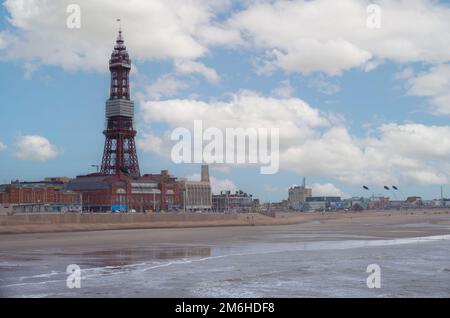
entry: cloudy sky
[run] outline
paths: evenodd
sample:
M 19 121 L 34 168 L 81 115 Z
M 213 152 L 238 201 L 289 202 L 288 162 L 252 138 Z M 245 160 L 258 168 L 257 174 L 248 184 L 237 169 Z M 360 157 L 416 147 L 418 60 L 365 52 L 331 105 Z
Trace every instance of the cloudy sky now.
M 108 61 L 117 32 L 117 18 L 121 17 L 127 48 L 133 60 L 132 91 L 136 106 L 137 139 L 141 172 L 154 173 L 167 168 L 176 176 L 198 178 L 199 165 L 176 165 L 170 161 L 170 132 L 177 127 L 191 127 L 195 119 L 202 119 L 208 127 L 264 127 L 280 129 L 280 172 L 275 175 L 261 175 L 258 166 L 212 166 L 214 189 L 240 189 L 256 194 L 262 201 L 286 199 L 288 186 L 300 183 L 304 175 L 316 195 L 364 195 L 363 184 L 370 186 L 375 193 L 400 198 L 401 194 L 383 191 L 383 185 L 397 185 L 407 195 L 421 195 L 427 198 L 440 197 L 440 185 L 450 197 L 450 7 L 449 1 L 417 0 L 342 0 L 288 1 L 240 0 L 132 0 L 128 1 L 90 0 L 67 1 L 27 0 L 6 0 L 0 6 L 0 182 L 8 182 L 12 179 L 34 180 L 49 176 L 74 176 L 95 171 L 90 165 L 100 163 L 103 147 L 104 105 L 109 89 Z M 75 2 L 81 9 L 81 28 L 67 28 L 67 6 Z M 372 27 L 372 4 L 377 4 L 381 14 L 380 27 Z

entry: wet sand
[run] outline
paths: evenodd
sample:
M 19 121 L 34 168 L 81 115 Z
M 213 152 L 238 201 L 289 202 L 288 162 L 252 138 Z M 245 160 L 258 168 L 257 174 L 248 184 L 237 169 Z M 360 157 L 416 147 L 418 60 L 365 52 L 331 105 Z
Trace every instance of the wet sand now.
M 450 211 L 419 211 L 395 212 L 335 213 L 318 213 L 303 215 L 297 215 L 289 213 L 279 213 L 275 219 L 260 215 L 256 215 L 252 218 L 254 226 L 249 225 L 246 215 L 240 215 L 240 226 L 226 226 L 227 224 L 214 224 L 209 227 L 207 223 L 199 227 L 189 227 L 189 224 L 173 224 L 166 224 L 165 228 L 105 230 L 84 232 L 80 231 L 59 233 L 7 234 L 0 235 L 0 250 L 6 252 L 10 250 L 44 248 L 50 247 L 91 249 L 127 246 L 137 243 L 169 243 L 173 244 L 186 242 L 197 243 L 244 240 L 251 239 L 252 235 L 267 235 L 281 230 L 297 234 L 311 234 L 328 237 L 334 235 L 364 236 L 370 239 L 418 237 L 450 234 Z M 291 241 L 296 239 L 287 237 L 286 240 Z
M 276 219 L 292 224 L 272 225 L 137 229 L 133 230 L 14 234 L 0 235 L 0 297 L 205 297 L 446 297 L 450 297 L 450 214 L 445 211 L 416 211 L 405 213 L 369 213 L 337 215 L 314 214 L 301 217 L 281 214 Z M 366 285 L 368 264 L 378 264 L 381 269 L 382 284 L 380 289 L 368 289 Z M 76 263 L 81 269 L 81 289 L 68 289 L 66 267 Z

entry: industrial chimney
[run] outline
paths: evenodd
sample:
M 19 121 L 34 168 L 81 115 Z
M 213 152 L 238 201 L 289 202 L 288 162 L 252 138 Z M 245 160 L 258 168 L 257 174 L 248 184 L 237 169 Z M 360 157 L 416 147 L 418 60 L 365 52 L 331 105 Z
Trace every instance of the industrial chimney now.
M 204 182 L 208 182 L 208 183 L 210 182 L 209 171 L 209 166 L 207 165 L 202 165 L 201 172 L 201 181 Z

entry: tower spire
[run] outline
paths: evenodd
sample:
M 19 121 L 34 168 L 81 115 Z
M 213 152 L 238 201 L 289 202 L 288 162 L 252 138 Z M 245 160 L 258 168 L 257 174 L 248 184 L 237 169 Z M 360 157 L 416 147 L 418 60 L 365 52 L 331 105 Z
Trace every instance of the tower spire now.
M 117 21 L 119 25 L 118 35 L 117 40 L 117 44 L 123 44 L 124 42 L 122 34 L 122 25 L 120 17 L 118 20 L 117 18 Z
M 119 33 L 122 33 L 122 27 L 121 20 L 119 17 L 116 21 L 118 22 L 119 26 Z

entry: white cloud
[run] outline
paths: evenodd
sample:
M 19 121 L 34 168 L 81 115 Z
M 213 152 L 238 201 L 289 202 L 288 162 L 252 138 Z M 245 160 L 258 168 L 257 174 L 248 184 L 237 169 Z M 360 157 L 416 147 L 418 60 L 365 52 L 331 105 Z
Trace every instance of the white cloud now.
M 236 185 L 229 179 L 218 179 L 214 177 L 211 178 L 211 183 L 212 191 L 214 194 L 218 194 L 222 191 L 231 191 L 232 193 L 237 191 L 238 189 Z
M 420 124 L 406 124 L 402 125 L 392 124 L 385 124 L 380 127 L 380 131 L 382 135 L 382 139 L 383 147 L 386 147 L 386 151 L 420 159 L 433 159 L 446 160 L 450 155 L 450 126 L 428 126 Z M 378 145 L 372 143 L 373 147 Z
M 234 29 L 227 25 L 214 23 L 207 27 L 200 30 L 197 34 L 198 38 L 202 40 L 202 42 L 206 43 L 212 46 L 222 46 L 231 48 L 234 47 L 241 46 L 244 44 L 241 37 L 239 30 Z M 227 3 L 224 0 L 223 3 Z
M 302 40 L 295 46 L 293 45 L 289 51 L 285 52 L 278 50 L 273 50 L 276 57 L 276 65 L 281 68 L 287 71 L 308 74 L 319 71 L 324 72 L 330 75 L 340 75 L 342 71 L 364 65 L 373 57 L 369 52 L 360 49 L 353 44 L 343 40 L 330 40 L 325 43 L 322 43 L 314 39 Z M 329 52 L 335 52 L 333 59 L 329 60 L 330 57 Z M 311 50 L 304 50 L 305 46 Z
M 385 60 L 389 60 L 400 63 L 420 62 L 439 63 L 450 60 L 450 9 L 447 5 L 429 0 L 385 0 L 377 1 L 382 10 L 381 29 L 369 29 L 366 22 L 368 17 L 367 8 L 372 0 L 349 0 L 345 1 L 323 0 L 310 1 L 295 0 L 293 1 L 250 1 L 245 9 L 231 17 L 229 24 L 241 31 L 247 44 L 260 49 L 264 52 L 266 63 L 261 63 L 267 71 L 271 66 L 278 67 L 288 72 L 297 72 L 307 74 L 314 72 L 323 72 L 330 75 L 338 75 L 347 70 L 354 68 L 360 68 L 369 71 Z
M 164 97 L 172 97 L 177 95 L 180 91 L 188 88 L 189 86 L 188 84 L 180 80 L 169 74 L 166 74 L 161 76 L 152 84 L 145 89 L 145 94 L 151 99 L 155 99 L 157 100 Z
M 353 138 L 344 127 L 333 127 L 318 138 L 311 139 L 300 145 L 294 145 L 287 151 L 283 153 L 280 161 L 298 173 L 306 172 L 310 175 L 331 176 L 341 181 L 356 184 L 410 183 L 415 184 L 438 184 L 447 183 L 450 176 L 447 172 L 447 163 L 445 157 L 449 149 L 450 137 L 441 134 L 450 131 L 450 127 L 427 126 L 419 124 L 400 125 L 396 124 L 381 125 L 377 130 L 378 136 L 364 139 Z M 424 145 L 429 140 L 435 140 L 428 145 Z
M 181 74 L 188 75 L 197 73 L 202 75 L 209 82 L 214 84 L 220 82 L 220 77 L 214 69 L 207 67 L 203 64 L 199 62 L 188 60 L 176 60 L 175 65 L 176 71 Z
M 285 80 L 280 83 L 280 86 L 273 90 L 272 89 L 272 94 L 278 97 L 284 98 L 288 98 L 291 97 L 292 93 L 293 93 L 294 89 L 291 84 L 289 80 Z
M 133 58 L 141 60 L 166 59 L 196 59 L 206 55 L 209 49 L 207 43 L 214 34 L 237 41 L 239 33 L 234 30 L 229 31 L 216 22 L 216 16 L 228 8 L 230 2 L 215 0 L 194 0 L 190 1 L 178 0 L 136 0 L 130 5 L 103 0 L 94 1 L 80 0 L 76 2 L 81 8 L 81 29 L 69 29 L 65 25 L 69 15 L 66 11 L 67 6 L 73 2 L 69 0 L 56 1 L 36 0 L 5 0 L 4 5 L 11 18 L 9 21 L 14 28 L 11 32 L 1 32 L 0 45 L 5 49 L 0 52 L 0 57 L 11 59 L 20 59 L 36 61 L 49 65 L 57 65 L 69 70 L 90 69 L 105 71 L 106 58 L 111 52 L 114 38 L 117 32 L 116 18 L 120 16 L 123 25 L 125 40 L 131 51 Z
M 214 101 L 208 102 L 187 99 L 143 102 L 141 106 L 142 112 L 141 116 L 146 123 L 167 123 L 173 128 L 179 127 L 192 128 L 194 120 L 202 120 L 204 128 L 215 127 L 222 129 L 229 128 L 283 128 L 280 132 L 283 142 L 287 144 L 308 138 L 317 133 L 312 129 L 328 126 L 333 118 L 321 114 L 318 110 L 311 107 L 303 101 L 297 98 L 283 99 L 262 96 L 257 93 L 249 91 L 244 91 L 232 96 L 231 101 Z
M 433 67 L 427 72 L 414 76 L 408 73 L 409 79 L 407 83 L 408 87 L 408 94 L 414 96 L 421 96 L 430 98 L 431 111 L 439 115 L 450 115 L 450 63 Z
M 16 152 L 15 154 L 17 158 L 24 160 L 43 161 L 47 161 L 53 159 L 58 155 L 58 151 L 56 147 L 49 142 L 45 137 L 33 135 L 27 136 L 21 136 L 18 141 L 16 145 Z
M 218 194 L 222 191 L 231 191 L 232 193 L 237 191 L 237 186 L 229 179 L 219 179 L 213 176 L 210 176 L 211 187 L 212 189 L 213 194 Z M 195 175 L 187 176 L 186 178 L 191 181 L 199 181 L 201 178 L 200 174 L 193 174 Z
M 336 196 L 344 198 L 349 197 L 332 183 L 328 183 L 324 184 L 314 183 L 311 187 L 313 196 Z
M 199 74 L 211 83 L 219 83 L 220 77 L 212 66 L 207 66 L 198 61 L 212 53 L 210 49 L 217 46 L 239 50 L 244 49 L 252 55 L 249 59 L 258 64 L 257 74 L 269 73 L 278 68 L 290 73 L 308 74 L 318 72 L 333 76 L 355 68 L 368 71 L 387 61 L 405 64 L 420 62 L 430 66 L 446 63 L 450 60 L 450 9 L 448 5 L 432 0 L 377 0 L 382 10 L 382 24 L 380 29 L 369 29 L 366 23 L 368 17 L 367 8 L 373 1 L 369 0 L 348 0 L 341 2 L 332 0 L 254 1 L 243 1 L 241 6 L 234 6 L 232 1 L 210 0 L 135 0 L 132 5 L 125 6 L 106 0 L 91 1 L 80 0 L 82 29 L 71 30 L 64 26 L 67 17 L 66 8 L 72 1 L 20 0 L 5 0 L 4 5 L 10 17 L 9 22 L 14 27 L 0 31 L 0 59 L 22 60 L 24 64 L 25 78 L 29 79 L 40 64 L 60 66 L 68 70 L 90 70 L 107 71 L 106 63 L 111 51 L 117 28 L 116 17 L 122 17 L 125 39 L 133 58 L 142 61 L 168 59 L 173 60 L 175 71 L 181 75 Z M 423 90 L 425 80 L 431 77 L 446 76 L 445 66 L 436 66 L 427 74 L 418 75 L 411 83 L 410 95 L 430 97 L 433 112 L 437 114 L 449 114 L 450 94 L 438 87 L 430 88 L 435 91 Z M 185 88 L 187 84 L 173 77 L 161 78 L 150 91 L 154 99 L 176 96 L 176 92 Z M 339 91 L 340 86 L 322 77 L 311 82 L 310 86 L 325 94 L 333 94 Z M 292 87 L 285 85 L 273 90 L 273 95 L 284 98 L 291 95 Z
M 347 70 L 357 68 L 368 71 L 387 60 L 401 63 L 422 62 L 434 64 L 450 61 L 450 8 L 445 4 L 430 0 L 377 0 L 382 10 L 382 28 L 372 29 L 367 27 L 367 7 L 373 0 L 348 0 L 341 2 L 332 0 L 256 1 L 244 1 L 242 7 L 233 6 L 232 1 L 212 0 L 135 0 L 132 5 L 119 4 L 106 0 L 91 1 L 81 0 L 76 3 L 82 8 L 82 28 L 77 30 L 68 29 L 64 25 L 67 18 L 66 7 L 72 1 L 20 0 L 6 0 L 4 4 L 11 18 L 10 22 L 14 30 L 0 32 L 0 47 L 7 48 L 0 54 L 5 58 L 30 60 L 63 67 L 70 70 L 93 69 L 105 71 L 105 58 L 111 51 L 112 37 L 117 31 L 116 17 L 122 17 L 125 37 L 134 58 L 142 60 L 163 59 L 187 61 L 210 81 L 218 81 L 215 71 L 194 60 L 207 56 L 211 47 L 250 48 L 261 54 L 262 62 L 266 69 L 277 67 L 289 72 L 298 72 L 302 73 L 323 72 L 330 75 L 338 75 Z
M 265 97 L 253 92 L 245 91 L 233 96 L 230 101 L 219 101 L 215 100 L 208 102 L 188 99 L 161 101 L 142 103 L 142 117 L 146 123 L 165 123 L 170 128 L 162 137 L 161 143 L 167 146 L 165 152 L 169 152 L 174 143 L 167 137 L 172 129 L 178 127 L 192 128 L 194 120 L 203 119 L 205 128 L 216 127 L 223 130 L 229 127 L 239 127 L 244 128 L 255 127 L 280 128 L 280 168 L 300 175 L 330 177 L 342 182 L 352 184 L 444 184 L 450 181 L 450 165 L 448 161 L 450 154 L 450 126 L 428 126 L 420 124 L 384 124 L 375 128 L 375 133 L 361 139 L 351 135 L 345 122 L 336 120 L 334 115 L 321 112 L 297 98 L 279 99 L 271 97 Z
M 7 149 L 7 147 L 4 143 L 0 141 L 0 151 L 2 151 L 6 149 Z
M 394 77 L 395 79 L 400 80 L 405 80 L 409 79 L 414 76 L 414 71 L 411 67 L 407 67 L 402 70 L 396 73 Z
M 150 133 L 144 133 L 141 138 L 137 140 L 137 146 L 145 152 L 150 152 L 158 155 L 162 157 L 166 156 L 169 152 L 167 145 L 162 138 L 154 134 Z

